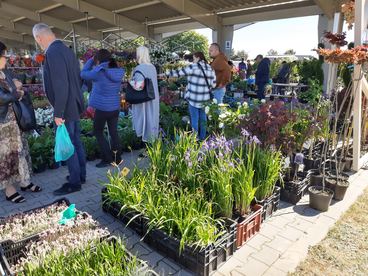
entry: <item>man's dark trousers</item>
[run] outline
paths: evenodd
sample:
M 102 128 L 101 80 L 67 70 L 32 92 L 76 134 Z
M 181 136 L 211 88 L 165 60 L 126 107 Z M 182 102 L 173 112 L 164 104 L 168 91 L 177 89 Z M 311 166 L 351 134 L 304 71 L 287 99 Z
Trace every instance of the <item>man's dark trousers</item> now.
M 71 157 L 66 161 L 70 175 L 69 178 L 69 184 L 78 186 L 81 185 L 81 181 L 86 181 L 86 158 L 84 148 L 81 141 L 80 136 L 81 136 L 80 121 L 70 121 L 65 123 L 67 129 L 72 142 L 75 148 L 75 151 L 72 157 Z

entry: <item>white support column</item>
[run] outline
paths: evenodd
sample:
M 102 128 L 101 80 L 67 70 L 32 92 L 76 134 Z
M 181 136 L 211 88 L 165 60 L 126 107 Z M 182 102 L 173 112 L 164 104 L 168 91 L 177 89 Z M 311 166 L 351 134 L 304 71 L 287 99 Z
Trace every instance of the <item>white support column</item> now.
M 354 75 L 353 73 L 354 80 L 353 91 L 354 95 L 353 112 L 353 170 L 358 171 L 362 165 L 360 161 L 361 147 L 361 137 L 362 103 L 362 88 L 361 69 L 361 65 L 354 65 Z M 367 23 L 364 17 L 367 13 L 364 8 L 366 0 L 355 0 L 355 13 L 354 36 L 354 40 L 355 46 L 362 45 L 362 37 L 363 31 Z
M 212 41 L 218 43 L 220 46 L 222 52 L 224 52 L 227 57 L 230 58 L 232 49 L 233 47 L 233 42 L 234 26 L 232 25 L 222 26 L 220 25 L 217 29 L 212 31 Z

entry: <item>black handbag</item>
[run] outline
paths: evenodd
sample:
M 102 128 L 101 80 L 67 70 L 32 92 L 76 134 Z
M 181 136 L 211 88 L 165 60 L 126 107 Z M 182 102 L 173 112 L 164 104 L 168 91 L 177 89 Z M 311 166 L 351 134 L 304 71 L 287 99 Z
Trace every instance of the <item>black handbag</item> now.
M 22 131 L 28 131 L 36 129 L 37 125 L 36 121 L 35 114 L 31 99 L 29 93 L 26 93 L 20 101 L 16 101 L 12 104 L 16 119 L 17 122 L 19 127 Z
M 141 74 L 143 76 L 144 80 L 144 87 L 141 91 L 137 90 L 128 82 L 125 100 L 129 103 L 132 104 L 138 104 L 150 101 L 155 99 L 155 93 L 153 83 L 151 79 L 144 76 L 142 72 L 138 71 L 136 71 L 133 76 L 137 73 Z
M 211 101 L 213 98 L 212 87 L 209 83 L 207 76 L 205 73 L 204 69 L 203 68 L 198 61 L 197 65 L 198 63 L 198 66 L 201 70 L 204 76 L 206 84 L 209 90 L 210 97 Z

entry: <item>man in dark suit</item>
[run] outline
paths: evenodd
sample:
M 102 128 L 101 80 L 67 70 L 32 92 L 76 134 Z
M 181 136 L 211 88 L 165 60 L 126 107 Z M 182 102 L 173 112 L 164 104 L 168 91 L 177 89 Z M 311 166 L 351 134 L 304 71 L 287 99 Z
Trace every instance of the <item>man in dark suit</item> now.
M 83 111 L 83 97 L 81 89 L 80 69 L 78 60 L 72 50 L 65 45 L 61 41 L 56 39 L 55 35 L 47 24 L 40 23 L 33 26 L 33 35 L 36 41 L 45 53 L 45 60 L 43 66 L 43 76 L 45 91 L 49 101 L 54 109 L 54 121 L 57 126 L 65 124 L 72 142 L 75 148 L 73 156 L 67 160 L 69 175 L 67 178 L 68 182 L 58 189 L 54 191 L 54 195 L 63 195 L 82 190 L 80 185 L 86 181 L 86 161 L 84 149 L 80 137 L 81 132 L 80 127 L 80 115 Z

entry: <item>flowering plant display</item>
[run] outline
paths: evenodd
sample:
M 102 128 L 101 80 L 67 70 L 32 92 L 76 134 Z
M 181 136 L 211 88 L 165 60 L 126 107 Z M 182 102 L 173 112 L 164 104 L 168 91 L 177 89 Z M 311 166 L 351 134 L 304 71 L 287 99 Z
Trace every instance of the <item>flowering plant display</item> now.
M 232 108 L 227 104 L 217 104 L 216 99 L 215 99 L 205 107 L 205 111 L 207 115 L 208 120 L 207 125 L 209 132 L 213 134 L 222 134 L 226 136 L 231 138 L 239 136 L 240 132 L 237 128 L 240 122 L 246 118 L 250 114 L 250 110 L 247 102 L 242 103 L 238 102 L 236 108 Z
M 339 47 L 342 47 L 348 44 L 346 40 L 346 32 L 340 33 L 325 32 L 324 36 L 325 38 L 330 44 L 335 45 Z
M 355 0 L 346 0 L 343 2 L 345 3 L 341 5 L 341 12 L 343 13 L 345 21 L 348 23 L 348 28 L 350 31 L 353 27 L 353 26 L 355 19 Z
M 324 57 L 327 62 L 331 63 L 342 64 L 340 63 L 355 64 L 362 64 L 368 62 L 368 46 L 358 46 L 351 49 L 343 50 L 338 48 L 336 49 L 323 49 L 321 48 L 317 50 L 318 54 Z
M 54 204 L 48 207 L 37 210 L 33 212 L 24 214 L 24 213 L 11 216 L 6 218 L 2 224 L 0 224 L 0 236 L 2 240 L 12 239 L 13 240 L 19 240 L 32 235 L 43 231 L 51 227 L 49 225 L 56 225 L 59 219 L 60 213 L 67 208 L 67 204 L 63 203 L 61 204 Z M 34 222 L 37 221 L 37 223 Z

